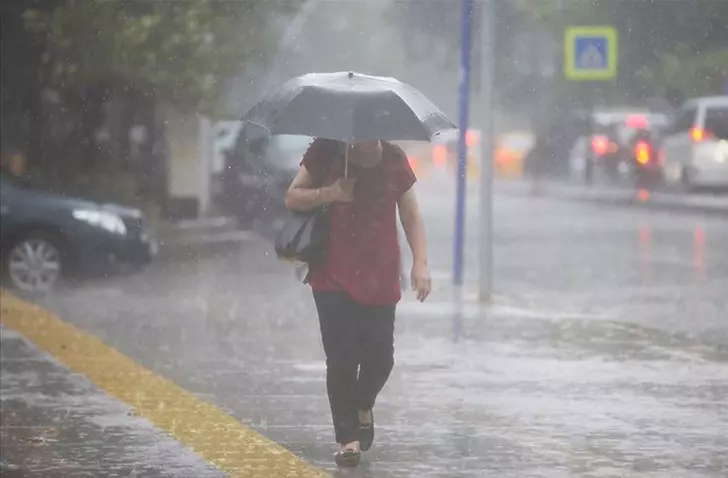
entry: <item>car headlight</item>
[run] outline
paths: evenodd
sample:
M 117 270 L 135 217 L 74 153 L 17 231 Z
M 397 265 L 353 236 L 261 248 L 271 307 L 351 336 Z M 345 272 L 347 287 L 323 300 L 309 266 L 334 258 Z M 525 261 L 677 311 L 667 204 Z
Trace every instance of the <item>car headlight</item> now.
M 82 209 L 73 211 L 73 217 L 78 220 L 88 224 L 105 230 L 112 233 L 124 235 L 128 232 L 123 221 L 118 215 L 106 211 L 96 210 Z

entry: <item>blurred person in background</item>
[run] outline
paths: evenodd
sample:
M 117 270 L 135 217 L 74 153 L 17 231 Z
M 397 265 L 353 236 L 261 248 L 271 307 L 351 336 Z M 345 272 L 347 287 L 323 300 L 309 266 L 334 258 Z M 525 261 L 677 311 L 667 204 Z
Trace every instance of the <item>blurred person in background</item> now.
M 542 117 L 536 118 L 534 122 L 535 138 L 534 146 L 526 155 L 524 161 L 524 171 L 526 175 L 531 177 L 537 185 L 542 178 L 568 178 L 569 170 L 568 160 L 570 149 L 580 136 L 588 135 L 591 127 L 590 112 L 582 110 L 572 110 L 561 108 L 562 113 L 555 115 L 547 114 Z
M 416 178 L 402 149 L 387 142 L 369 141 L 348 146 L 336 141 L 316 139 L 305 153 L 299 170 L 286 195 L 286 207 L 293 211 L 310 211 L 328 203 L 329 209 L 327 250 L 323 261 L 311 268 L 307 281 L 312 288 L 318 313 L 327 368 L 327 386 L 338 450 L 334 459 L 339 466 L 358 466 L 362 452 L 370 448 L 374 438 L 374 420 L 372 411 L 376 398 L 387 381 L 394 364 L 394 326 L 396 305 L 401 297 L 400 280 L 400 254 L 396 222 L 397 208 L 413 258 L 411 285 L 421 302 L 430 294 L 431 283 L 426 254 L 425 232 L 413 186 Z M 347 169 L 345 150 L 349 148 Z

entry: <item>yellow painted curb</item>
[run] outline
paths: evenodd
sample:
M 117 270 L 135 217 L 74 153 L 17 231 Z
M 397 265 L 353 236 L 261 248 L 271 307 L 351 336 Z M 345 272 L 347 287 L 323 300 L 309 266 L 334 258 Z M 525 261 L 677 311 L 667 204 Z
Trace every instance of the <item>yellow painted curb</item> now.
M 84 375 L 100 389 L 133 407 L 139 416 L 144 417 L 185 445 L 191 448 L 204 459 L 232 477 L 249 478 L 330 478 L 329 474 L 312 466 L 284 448 L 244 425 L 215 406 L 202 400 L 168 380 L 148 370 L 95 337 L 60 319 L 44 309 L 25 302 L 4 291 L 0 291 L 0 323 L 26 337 L 75 372 Z

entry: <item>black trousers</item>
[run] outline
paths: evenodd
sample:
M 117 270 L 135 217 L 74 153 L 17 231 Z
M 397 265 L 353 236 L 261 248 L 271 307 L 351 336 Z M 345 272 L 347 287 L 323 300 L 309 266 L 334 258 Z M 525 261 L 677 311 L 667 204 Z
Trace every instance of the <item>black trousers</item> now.
M 377 396 L 384 386 L 394 365 L 394 334 L 395 306 L 378 306 L 362 305 L 354 302 L 345 291 L 313 291 L 318 312 L 324 349 L 326 354 L 327 378 L 327 387 L 337 443 L 345 444 L 358 440 L 359 427 L 358 410 L 368 410 L 373 408 Z

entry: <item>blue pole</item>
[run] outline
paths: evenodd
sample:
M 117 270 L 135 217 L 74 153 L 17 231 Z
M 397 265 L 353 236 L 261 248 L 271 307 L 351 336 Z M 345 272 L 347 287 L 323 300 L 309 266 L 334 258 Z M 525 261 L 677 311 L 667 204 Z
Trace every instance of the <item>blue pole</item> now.
M 456 211 L 454 243 L 453 282 L 456 287 L 461 287 L 463 283 L 463 253 L 464 239 L 466 192 L 467 158 L 467 147 L 466 136 L 468 129 L 470 81 L 471 39 L 471 23 L 473 11 L 473 0 L 462 0 L 461 35 L 461 52 L 459 90 L 459 132 L 458 155 Z

